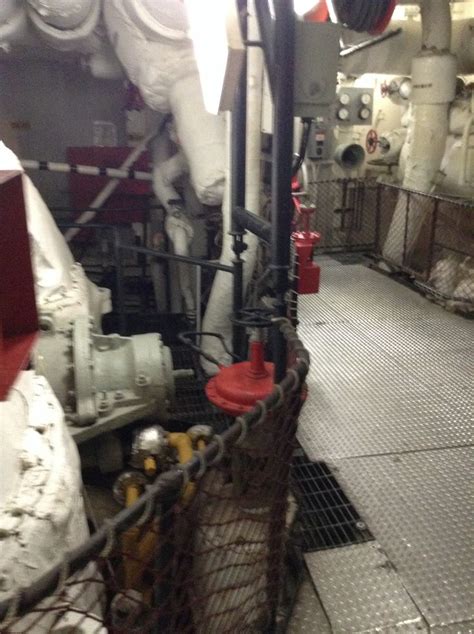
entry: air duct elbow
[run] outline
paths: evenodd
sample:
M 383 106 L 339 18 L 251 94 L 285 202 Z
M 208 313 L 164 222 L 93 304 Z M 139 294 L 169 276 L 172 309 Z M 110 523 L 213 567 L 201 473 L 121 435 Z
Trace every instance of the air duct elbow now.
M 93 36 L 94 31 L 99 21 L 101 8 L 101 3 L 90 0 L 28 0 L 27 10 L 29 18 L 40 37 L 49 45 L 57 50 L 68 51 L 77 49 L 86 41 Z
M 365 157 L 365 151 L 361 145 L 354 143 L 350 143 L 346 144 L 342 144 L 337 147 L 334 154 L 334 160 L 338 166 L 346 170 L 351 170 L 359 168 L 364 163 Z

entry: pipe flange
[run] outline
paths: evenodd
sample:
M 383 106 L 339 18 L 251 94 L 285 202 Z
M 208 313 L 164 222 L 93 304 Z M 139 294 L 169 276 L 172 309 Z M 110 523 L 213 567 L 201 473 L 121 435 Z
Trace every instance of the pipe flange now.
M 77 421 L 80 426 L 85 426 L 94 423 L 97 418 L 97 411 L 94 396 L 92 346 L 90 335 L 90 325 L 88 315 L 79 316 L 74 322 L 73 327 L 72 340 L 73 344 L 74 374 L 75 395 L 76 401 Z
M 132 486 L 136 486 L 143 489 L 148 483 L 147 478 L 141 473 L 137 471 L 128 471 L 121 474 L 116 480 L 113 486 L 113 496 L 116 501 L 123 506 L 125 505 L 127 487 Z

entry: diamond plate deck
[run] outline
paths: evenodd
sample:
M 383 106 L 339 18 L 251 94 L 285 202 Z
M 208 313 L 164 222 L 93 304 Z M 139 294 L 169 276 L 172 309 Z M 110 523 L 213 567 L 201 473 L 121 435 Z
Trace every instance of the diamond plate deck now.
M 386 554 L 404 586 L 432 632 L 474 633 L 474 551 L 472 545 L 473 507 L 472 500 L 473 444 L 474 366 L 474 323 L 452 314 L 391 279 L 360 265 L 345 265 L 327 261 L 323 263 L 321 296 L 301 298 L 299 303 L 300 335 L 311 351 L 312 365 L 308 379 L 309 397 L 301 416 L 298 437 L 309 458 L 331 464 L 346 493 Z M 323 568 L 314 569 L 314 579 L 326 610 L 331 606 L 333 631 L 355 631 L 343 625 L 348 607 L 336 602 L 337 590 L 323 592 Z M 373 629 L 379 618 L 371 609 L 379 599 L 371 594 L 351 600 L 361 602 L 357 610 L 367 615 L 366 624 Z M 352 568 L 355 579 L 365 568 L 355 565 L 356 557 L 339 568 Z M 424 624 L 405 624 L 402 631 L 417 631 Z M 350 550 L 346 548 L 311 554 L 320 555 Z
M 352 633 L 383 631 L 394 628 L 412 631 L 426 630 L 421 615 L 403 586 L 396 572 L 378 544 L 371 542 L 304 555 L 305 560 L 327 614 L 333 633 Z
M 474 522 L 473 487 L 474 448 L 466 447 L 408 454 L 338 461 L 338 476 L 355 505 L 403 579 L 407 589 L 429 624 L 440 626 L 474 620 L 474 563 L 473 530 Z
M 301 415 L 298 437 L 310 459 L 331 461 L 338 458 L 460 446 L 472 443 L 474 388 L 474 323 L 449 313 L 396 282 L 361 265 L 327 265 L 323 271 L 326 277 L 320 297 L 301 298 L 299 316 L 301 325 L 299 331 L 311 353 L 312 363 L 309 378 L 309 397 Z M 322 300 L 325 304 L 320 322 L 316 316 Z M 331 305 L 336 312 L 324 321 Z
M 301 585 L 290 622 L 286 631 L 289 634 L 330 634 L 332 630 L 326 615 L 319 599 L 315 591 L 312 583 L 309 579 L 305 579 Z

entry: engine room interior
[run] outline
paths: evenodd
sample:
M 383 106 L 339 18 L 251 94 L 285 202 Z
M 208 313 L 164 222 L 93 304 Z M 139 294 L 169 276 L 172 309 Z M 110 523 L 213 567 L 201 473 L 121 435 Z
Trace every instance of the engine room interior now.
M 1 0 L 0 5 L 0 501 L 0 633 L 159 633 L 163 634 L 441 632 L 462 634 L 474 631 L 472 463 L 474 388 L 474 0 Z

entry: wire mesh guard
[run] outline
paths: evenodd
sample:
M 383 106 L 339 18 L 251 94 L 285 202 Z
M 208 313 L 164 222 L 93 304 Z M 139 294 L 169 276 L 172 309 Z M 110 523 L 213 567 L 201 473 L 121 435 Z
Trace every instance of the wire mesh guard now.
M 311 223 L 311 229 L 321 233 L 322 239 L 317 251 L 321 253 L 348 252 L 361 251 L 385 261 L 393 268 L 407 273 L 419 288 L 447 307 L 469 313 L 474 311 L 474 206 L 468 202 L 434 195 L 420 193 L 389 184 L 376 182 L 373 178 L 357 179 L 315 180 L 309 182 L 307 193 L 309 200 L 317 207 Z
M 195 633 L 262 632 L 275 620 L 282 588 L 284 552 L 287 532 L 290 467 L 294 447 L 297 420 L 303 401 L 304 380 L 308 369 L 309 356 L 286 319 L 281 327 L 289 343 L 289 369 L 287 375 L 267 398 L 195 453 L 191 460 L 162 474 L 134 501 L 133 483 L 123 491 L 127 507 L 93 534 L 89 540 L 32 583 L 0 601 L 0 632 L 5 633 L 40 632 L 191 632 Z
M 474 206 L 461 201 L 455 201 L 383 185 L 380 189 L 379 206 L 379 231 L 375 252 L 385 260 L 413 275 L 420 287 L 446 303 L 448 307 L 463 309 L 468 312 L 474 309 Z

